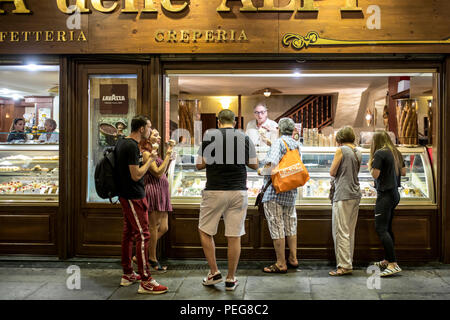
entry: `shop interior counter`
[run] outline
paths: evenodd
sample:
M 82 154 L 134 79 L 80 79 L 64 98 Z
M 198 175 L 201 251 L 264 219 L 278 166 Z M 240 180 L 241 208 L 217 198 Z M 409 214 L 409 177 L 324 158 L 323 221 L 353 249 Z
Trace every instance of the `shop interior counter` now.
M 32 203 L 43 203 L 47 204 L 52 203 L 56 204 L 58 202 L 59 186 L 59 146 L 46 144 L 0 144 L 0 203 L 21 204 L 25 202 Z
M 401 188 L 399 188 L 401 199 L 399 206 L 426 207 L 435 206 L 435 195 L 432 171 L 428 154 L 424 147 L 411 148 L 402 147 L 398 148 L 402 152 L 407 170 L 407 175 L 401 178 Z M 178 150 L 176 160 L 171 165 L 168 172 L 170 184 L 171 199 L 174 206 L 180 208 L 187 207 L 199 207 L 201 200 L 201 193 L 206 183 L 206 170 L 197 171 L 195 167 L 196 156 L 198 147 L 184 147 Z M 298 189 L 297 207 L 310 207 L 314 208 L 331 207 L 328 197 L 330 186 L 330 177 L 329 173 L 336 147 L 302 147 L 302 160 L 309 172 L 310 178 L 306 185 Z M 376 199 L 376 191 L 374 187 L 374 181 L 368 169 L 368 164 L 370 149 L 360 148 L 363 156 L 359 176 L 360 185 L 363 196 L 360 205 L 373 207 Z M 248 179 L 247 183 L 249 198 L 249 205 L 253 204 L 256 197 L 263 184 L 263 178 L 257 175 L 256 171 L 248 168 Z

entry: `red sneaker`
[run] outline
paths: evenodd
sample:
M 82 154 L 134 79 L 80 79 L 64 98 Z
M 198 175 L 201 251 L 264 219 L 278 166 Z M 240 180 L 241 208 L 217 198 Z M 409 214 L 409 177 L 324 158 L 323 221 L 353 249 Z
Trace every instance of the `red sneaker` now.
M 141 280 L 141 276 L 134 272 L 130 275 L 125 275 L 125 274 L 122 276 L 120 285 L 123 286 L 128 286 L 134 283 L 142 281 Z
M 143 294 L 162 294 L 167 292 L 168 288 L 164 286 L 159 284 L 156 280 L 152 279 L 147 280 L 149 281 L 142 281 L 139 287 L 138 292 L 138 293 Z

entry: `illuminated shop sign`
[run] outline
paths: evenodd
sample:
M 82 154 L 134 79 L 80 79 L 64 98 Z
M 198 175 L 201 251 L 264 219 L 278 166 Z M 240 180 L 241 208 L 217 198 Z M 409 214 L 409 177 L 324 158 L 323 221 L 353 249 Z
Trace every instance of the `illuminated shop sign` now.
M 241 2 L 242 6 L 240 12 L 265 12 L 269 11 L 273 12 L 316 11 L 320 9 L 314 5 L 315 0 L 291 0 L 284 6 L 275 6 L 274 0 L 265 0 L 263 7 L 256 7 L 251 0 L 243 0 L 239 1 L 231 0 L 222 0 L 217 8 L 216 12 L 228 12 L 231 10 L 227 2 Z M 77 0 L 74 7 L 68 5 L 68 0 L 55 0 L 58 8 L 62 12 L 66 14 L 71 14 L 78 10 L 82 13 L 88 13 L 92 11 L 89 8 L 89 3 L 95 11 L 106 13 L 115 12 L 120 6 L 123 0 L 117 0 L 107 1 L 111 3 L 108 7 L 104 6 L 102 0 Z M 140 11 L 137 5 L 138 0 L 125 0 L 121 12 L 126 13 L 130 13 L 147 12 L 151 13 L 158 12 L 158 8 L 153 0 L 144 0 L 144 6 Z M 160 7 L 169 12 L 182 12 L 191 5 L 191 1 L 185 1 L 184 3 L 176 5 L 169 0 L 160 0 Z M 27 7 L 24 0 L 0 0 L 0 4 L 5 3 L 13 3 L 15 8 L 11 12 L 17 14 L 28 14 L 32 13 Z M 357 0 L 343 0 L 343 7 L 339 10 L 344 11 L 363 11 L 357 5 Z M 6 12 L 0 8 L 0 13 Z

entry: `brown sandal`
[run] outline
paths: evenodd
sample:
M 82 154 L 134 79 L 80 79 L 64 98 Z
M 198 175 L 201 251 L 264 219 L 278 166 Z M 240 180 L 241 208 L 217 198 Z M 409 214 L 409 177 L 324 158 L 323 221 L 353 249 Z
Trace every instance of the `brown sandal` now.
M 263 272 L 268 273 L 287 273 L 287 269 L 283 270 L 278 267 L 276 263 L 269 266 L 263 268 Z M 265 270 L 268 269 L 268 271 Z
M 347 269 L 339 267 L 337 269 L 329 272 L 329 275 L 332 276 L 342 276 L 352 274 L 353 270 L 351 269 Z

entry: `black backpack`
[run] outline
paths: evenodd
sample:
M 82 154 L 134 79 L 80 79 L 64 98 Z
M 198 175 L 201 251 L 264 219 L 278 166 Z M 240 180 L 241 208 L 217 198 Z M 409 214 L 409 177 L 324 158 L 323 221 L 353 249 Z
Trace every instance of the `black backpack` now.
M 104 152 L 104 156 L 97 164 L 95 170 L 95 185 L 96 191 L 99 197 L 103 199 L 109 199 L 111 203 L 113 203 L 112 198 L 119 196 L 119 192 L 117 186 L 115 168 L 115 153 L 114 148 L 107 148 Z M 114 204 L 118 202 L 116 201 Z

